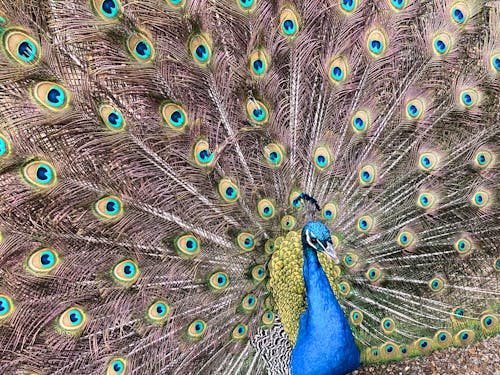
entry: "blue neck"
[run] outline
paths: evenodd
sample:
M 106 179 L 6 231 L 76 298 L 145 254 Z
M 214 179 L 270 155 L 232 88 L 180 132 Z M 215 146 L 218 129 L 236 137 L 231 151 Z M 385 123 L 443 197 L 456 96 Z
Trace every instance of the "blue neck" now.
M 304 264 L 303 271 L 306 290 L 307 310 L 300 316 L 299 330 L 296 344 L 292 352 L 291 365 L 292 375 L 344 375 L 356 369 L 360 363 L 360 355 L 355 343 L 351 330 L 342 310 L 330 286 L 328 279 L 319 262 L 316 251 L 303 241 Z

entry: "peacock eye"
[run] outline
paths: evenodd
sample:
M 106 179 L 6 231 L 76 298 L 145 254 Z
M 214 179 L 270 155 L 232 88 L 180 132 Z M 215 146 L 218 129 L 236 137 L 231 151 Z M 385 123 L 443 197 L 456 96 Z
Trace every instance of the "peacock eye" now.
M 350 320 L 353 325 L 357 326 L 361 324 L 363 320 L 363 313 L 359 310 L 355 309 L 351 311 L 350 316 Z
M 44 189 L 49 188 L 55 185 L 57 178 L 56 172 L 54 168 L 51 163 L 44 161 L 32 161 L 25 165 L 22 169 L 22 175 L 27 183 L 35 187 Z
M 370 126 L 371 122 L 371 119 L 369 113 L 365 110 L 360 110 L 355 113 L 351 119 L 351 126 L 354 132 L 358 134 L 362 134 L 366 132 Z
M 240 196 L 240 191 L 238 186 L 228 178 L 226 177 L 219 181 L 218 188 L 219 193 L 221 197 L 225 202 L 230 203 L 232 203 L 237 202 Z
M 186 5 L 186 1 L 188 0 L 166 0 L 167 4 L 172 8 L 176 10 L 178 10 L 182 8 Z
M 398 11 L 402 10 L 408 6 L 409 0 L 389 0 L 389 2 L 391 7 L 394 11 Z
M 0 159 L 6 158 L 10 153 L 11 147 L 10 143 L 6 137 L 2 134 L 0 132 Z
M 494 52 L 490 59 L 490 64 L 491 68 L 494 73 L 500 73 L 500 52 Z
M 437 276 L 430 280 L 428 284 L 429 287 L 432 292 L 439 292 L 443 290 L 445 286 L 445 283 L 443 278 L 439 276 Z
M 236 0 L 237 3 L 240 9 L 248 13 L 252 13 L 255 9 L 257 5 L 257 1 L 259 0 Z
M 28 270 L 32 273 L 36 275 L 44 275 L 49 273 L 57 267 L 59 263 L 59 257 L 57 253 L 54 249 L 50 248 L 43 248 L 36 251 L 28 257 L 27 264 Z
M 384 54 L 388 47 L 388 41 L 385 33 L 382 29 L 377 27 L 373 29 L 367 34 L 366 41 L 368 50 L 371 56 L 375 57 L 375 58 L 379 57 Z
M 112 272 L 112 276 L 115 281 L 116 282 L 121 285 L 127 287 L 131 286 L 138 278 L 140 273 L 138 265 L 134 261 L 130 260 L 125 260 L 113 266 Z
M 460 102 L 461 106 L 467 109 L 470 109 L 475 107 L 478 105 L 480 97 L 478 90 L 474 88 L 470 88 L 463 90 L 460 94 Z
M 194 145 L 192 154 L 195 164 L 201 167 L 209 167 L 213 164 L 214 158 L 214 153 L 212 153 L 210 149 L 209 144 L 205 139 L 199 139 Z
M 335 84 L 339 84 L 345 81 L 349 74 L 349 67 L 346 58 L 343 56 L 337 56 L 331 59 L 328 69 L 330 73 L 329 78 L 331 82 Z
M 285 155 L 284 149 L 282 145 L 277 143 L 272 143 L 264 146 L 264 154 L 267 165 L 272 168 L 280 167 L 283 163 Z
M 266 50 L 262 48 L 258 48 L 252 52 L 249 56 L 250 72 L 253 77 L 259 79 L 263 77 L 267 72 L 269 68 L 270 64 L 270 58 Z
M 92 4 L 95 10 L 101 18 L 108 22 L 112 22 L 117 21 L 122 12 L 122 8 L 121 4 L 119 0 L 92 0 Z
M 288 231 L 293 230 L 296 224 L 296 220 L 294 216 L 290 215 L 285 215 L 281 220 L 281 228 L 284 230 Z
M 421 208 L 428 210 L 432 208 L 435 205 L 436 201 L 436 195 L 430 192 L 422 192 L 419 196 L 417 200 L 417 205 Z
M 11 298 L 9 296 L 2 294 L 0 294 L 0 322 L 5 319 L 13 313 L 14 309 L 14 305 Z
M 259 283 L 264 280 L 267 274 L 265 269 L 263 265 L 257 265 L 253 267 L 251 271 L 252 278 L 254 283 Z
M 96 216 L 101 219 L 107 221 L 111 220 L 115 220 L 119 218 L 123 215 L 124 210 L 122 200 L 116 196 L 108 196 L 100 199 L 93 205 L 93 210 Z
M 498 324 L 498 317 L 492 314 L 488 313 L 487 314 L 483 314 L 480 319 L 480 321 L 481 327 L 484 332 L 493 332 L 496 328 Z
M 245 313 L 249 313 L 253 311 L 254 311 L 257 306 L 257 297 L 253 294 L 248 294 L 242 298 L 240 305 L 240 309 Z
M 123 116 L 119 110 L 109 105 L 102 105 L 99 109 L 99 113 L 102 120 L 108 129 L 114 131 L 120 131 L 126 129 L 126 124 L 125 120 Z
M 261 321 L 262 325 L 267 326 L 269 326 L 273 324 L 274 322 L 275 316 L 273 312 L 271 311 L 266 311 L 262 314 L 261 319 Z
M 320 146 L 316 147 L 316 148 L 313 155 L 313 161 L 316 168 L 320 171 L 322 171 L 326 169 L 331 165 L 332 161 L 331 153 L 330 148 L 326 145 L 322 146 Z
M 255 247 L 255 237 L 253 234 L 246 232 L 241 232 L 237 237 L 237 243 L 240 248 L 244 251 L 246 252 L 248 251 L 252 251 Z
M 163 324 L 166 320 L 170 311 L 170 307 L 166 301 L 158 300 L 153 303 L 148 307 L 147 314 L 147 318 L 151 323 L 159 325 Z
M 246 102 L 246 109 L 247 117 L 250 122 L 254 124 L 261 125 L 267 123 L 269 119 L 269 113 L 266 105 L 262 101 L 255 99 L 248 99 Z
M 174 103 L 164 103 L 161 108 L 161 112 L 163 120 L 168 127 L 173 130 L 178 131 L 183 131 L 189 123 L 187 114 L 185 110 L 181 106 Z
M 475 332 L 469 329 L 465 329 L 460 331 L 455 335 L 455 342 L 459 344 L 460 345 L 467 345 L 474 341 L 475 336 Z
M 359 173 L 359 180 L 360 184 L 364 186 L 368 186 L 374 183 L 376 179 L 377 173 L 377 168 L 375 165 L 371 164 L 366 164 L 361 167 Z
M 3 37 L 3 43 L 8 56 L 11 58 L 17 63 L 23 66 L 28 66 L 37 64 L 40 60 L 41 54 L 41 50 L 39 44 L 30 36 L 24 32 L 19 30 L 10 30 L 5 33 Z
M 237 325 L 236 325 L 233 330 L 231 336 L 234 340 L 240 340 L 244 339 L 247 335 L 248 333 L 248 326 L 245 324 L 241 323 Z
M 297 12 L 289 6 L 285 6 L 282 10 L 280 16 L 280 32 L 284 37 L 292 39 L 296 37 L 298 33 L 299 29 L 299 16 Z
M 419 169 L 429 172 L 433 171 L 437 167 L 439 159 L 439 157 L 436 152 L 431 151 L 429 152 L 425 152 L 420 154 L 419 159 L 419 166 L 418 164 Z
M 425 107 L 424 100 L 421 98 L 417 98 L 411 100 L 407 102 L 406 107 L 406 116 L 408 120 L 417 120 L 421 119 L 424 113 Z
M 227 273 L 225 272 L 215 272 L 210 276 L 209 281 L 209 286 L 213 291 L 218 292 L 219 292 L 225 289 L 229 286 L 229 277 Z
M 480 189 L 473 194 L 471 198 L 471 201 L 473 205 L 479 208 L 483 208 L 487 206 L 490 200 L 490 193 L 485 190 Z
M 180 256 L 187 258 L 195 257 L 200 251 L 200 242 L 198 238 L 191 234 L 186 234 L 177 238 L 174 242 L 174 246 Z
M 357 10 L 360 4 L 360 0 L 340 0 L 339 5 L 342 12 L 348 15 L 353 13 L 353 12 Z
M 202 338 L 202 337 L 205 333 L 207 329 L 207 324 L 204 320 L 200 319 L 195 319 L 197 320 L 192 321 L 188 327 L 188 337 L 194 340 L 198 340 Z
M 407 248 L 414 244 L 415 240 L 415 237 L 412 231 L 408 230 L 404 230 L 399 233 L 397 240 L 398 245 L 404 248 Z
M 64 333 L 70 335 L 78 334 L 83 328 L 86 322 L 86 314 L 81 308 L 77 307 L 71 307 L 65 311 L 61 314 L 58 320 L 58 328 Z
M 145 35 L 139 34 L 132 34 L 127 41 L 127 47 L 130 53 L 135 60 L 141 63 L 149 63 L 154 59 L 155 55 L 155 51 L 152 42 Z
M 40 82 L 35 85 L 33 91 L 33 96 L 36 102 L 44 108 L 52 111 L 57 112 L 61 111 L 67 108 L 69 104 L 69 95 L 66 89 L 62 86 L 58 84 L 52 82 L 48 82 Z
M 257 208 L 260 217 L 265 220 L 269 220 L 273 218 L 275 216 L 275 212 L 274 205 L 271 201 L 270 199 L 264 198 L 258 202 Z
M 470 10 L 466 3 L 462 1 L 458 1 L 460 2 L 455 2 L 455 3 L 450 9 L 450 15 L 453 22 L 458 25 L 461 26 L 466 24 L 470 16 Z
M 451 49 L 452 43 L 452 39 L 450 35 L 445 32 L 438 32 L 434 37 L 432 43 L 434 53 L 438 56 L 445 56 Z
M 121 357 L 113 357 L 108 363 L 107 369 L 106 371 L 106 375 L 120 375 L 125 374 L 127 366 L 127 363 L 125 359 Z
M 208 34 L 204 33 L 199 33 L 191 36 L 188 43 L 192 58 L 194 59 L 195 63 L 200 66 L 204 67 L 210 64 L 212 56 L 212 40 Z

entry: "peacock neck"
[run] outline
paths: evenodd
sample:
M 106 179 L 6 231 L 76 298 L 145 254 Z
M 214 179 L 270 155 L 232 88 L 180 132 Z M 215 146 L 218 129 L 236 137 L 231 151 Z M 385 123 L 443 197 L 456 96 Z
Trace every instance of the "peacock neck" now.
M 311 374 L 319 375 L 346 374 L 357 368 L 360 362 L 360 355 L 355 343 L 351 330 L 342 310 L 332 290 L 327 277 L 321 266 L 316 251 L 309 246 L 306 241 L 303 245 L 303 254 L 304 258 L 303 273 L 305 283 L 307 307 L 305 312 L 300 316 L 299 329 L 296 344 L 292 353 L 291 368 L 293 375 L 307 375 Z

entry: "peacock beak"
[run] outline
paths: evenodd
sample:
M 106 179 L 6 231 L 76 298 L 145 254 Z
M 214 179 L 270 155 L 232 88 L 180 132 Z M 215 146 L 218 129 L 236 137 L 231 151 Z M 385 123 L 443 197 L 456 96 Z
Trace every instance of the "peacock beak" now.
M 329 241 L 326 242 L 327 246 L 325 247 L 322 245 L 323 248 L 325 253 L 326 254 L 337 264 L 341 263 L 340 262 L 337 256 L 337 254 L 335 250 L 334 249 L 333 244 Z

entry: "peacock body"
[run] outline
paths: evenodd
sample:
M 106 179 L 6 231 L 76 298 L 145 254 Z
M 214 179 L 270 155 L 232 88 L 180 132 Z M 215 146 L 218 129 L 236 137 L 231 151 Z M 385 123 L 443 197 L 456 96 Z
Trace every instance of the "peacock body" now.
M 172 0 L 0 1 L 0 15 L 0 373 L 5 374 L 344 374 L 364 363 L 379 363 L 423 355 L 452 346 L 463 346 L 499 332 L 500 217 L 498 207 L 498 154 L 500 119 L 500 5 L 497 1 L 369 0 Z

